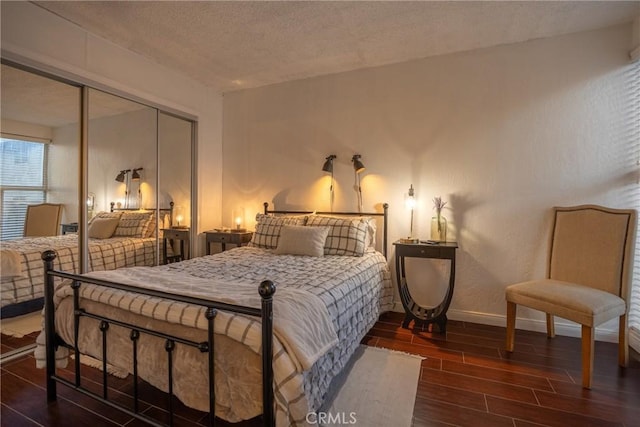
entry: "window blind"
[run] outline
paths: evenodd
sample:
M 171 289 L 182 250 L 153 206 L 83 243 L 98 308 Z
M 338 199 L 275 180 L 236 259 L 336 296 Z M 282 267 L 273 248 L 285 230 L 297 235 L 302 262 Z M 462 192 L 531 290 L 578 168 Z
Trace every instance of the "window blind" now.
M 46 200 L 47 182 L 46 166 L 47 162 L 48 146 L 43 143 L 25 141 L 14 139 L 0 138 L 0 240 L 19 238 L 23 236 L 24 227 L 27 205 L 32 204 L 42 203 Z

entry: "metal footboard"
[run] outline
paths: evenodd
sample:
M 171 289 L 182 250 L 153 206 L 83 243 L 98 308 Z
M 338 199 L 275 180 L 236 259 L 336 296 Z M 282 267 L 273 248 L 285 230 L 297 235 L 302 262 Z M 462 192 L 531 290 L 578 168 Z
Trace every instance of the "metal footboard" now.
M 173 391 L 173 353 L 176 343 L 194 347 L 207 354 L 209 379 L 209 426 L 215 426 L 214 338 L 214 323 L 218 309 L 261 318 L 262 324 L 263 420 L 264 426 L 275 426 L 273 378 L 273 314 L 272 299 L 276 289 L 272 281 L 264 281 L 257 287 L 262 300 L 260 309 L 229 304 L 146 289 L 54 270 L 55 251 L 48 250 L 42 254 L 45 276 L 45 316 L 47 401 L 55 401 L 57 397 L 56 386 L 60 383 L 144 422 L 156 426 L 166 425 L 139 412 L 138 379 L 138 341 L 141 334 L 148 334 L 165 340 L 165 349 L 167 356 L 169 395 L 167 408 L 169 413 L 169 427 L 174 424 Z M 208 341 L 196 342 L 145 328 L 89 312 L 79 305 L 79 292 L 83 282 L 155 297 L 206 307 L 206 316 L 208 323 Z M 133 406 L 131 407 L 109 400 L 108 391 L 107 356 L 107 338 L 110 325 L 115 325 L 129 329 L 132 347 L 133 369 Z M 82 379 L 80 373 L 80 352 L 78 346 L 79 323 L 81 316 L 98 320 L 102 336 L 102 367 L 103 375 L 102 394 L 96 393 L 82 386 Z M 70 346 L 62 341 L 55 332 L 54 282 L 55 277 L 72 280 L 74 315 L 74 345 Z M 60 344 L 69 347 L 75 352 L 75 373 L 74 382 L 56 375 L 55 351 Z

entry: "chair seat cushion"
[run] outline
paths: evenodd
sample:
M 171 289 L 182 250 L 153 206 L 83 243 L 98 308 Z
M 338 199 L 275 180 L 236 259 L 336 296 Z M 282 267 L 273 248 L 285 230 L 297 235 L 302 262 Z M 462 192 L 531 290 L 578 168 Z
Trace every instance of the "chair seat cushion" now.
M 506 287 L 506 301 L 535 309 L 585 325 L 592 327 L 609 320 L 623 315 L 626 311 L 626 305 L 623 299 L 611 293 L 573 283 L 547 279 L 524 282 Z

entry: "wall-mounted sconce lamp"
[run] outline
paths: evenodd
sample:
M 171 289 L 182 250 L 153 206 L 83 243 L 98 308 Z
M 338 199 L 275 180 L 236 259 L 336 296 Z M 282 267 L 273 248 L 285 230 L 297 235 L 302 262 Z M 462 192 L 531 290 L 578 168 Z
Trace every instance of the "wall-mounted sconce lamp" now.
M 327 172 L 333 174 L 333 160 L 338 157 L 337 156 L 332 154 L 332 155 L 327 156 L 325 160 L 326 160 L 322 168 L 322 171 Z
M 330 211 L 333 212 L 334 192 L 334 188 L 333 190 L 334 183 L 333 164 L 333 160 L 338 157 L 332 154 L 325 158 L 325 162 L 322 168 L 323 171 L 331 174 L 330 191 Z
M 137 168 L 133 169 L 132 176 L 132 180 L 135 181 L 139 181 L 141 177 L 138 171 L 139 171 L 143 170 L 142 166 L 141 168 Z
M 130 170 L 121 170 L 115 179 L 117 182 L 124 183 L 127 175 Z
M 116 181 L 121 183 L 125 183 L 125 208 L 129 208 L 129 196 L 130 184 L 129 175 L 130 169 L 125 169 L 127 170 L 121 170 L 115 179 Z
M 362 191 L 360 183 L 360 173 L 365 170 L 364 164 L 360 161 L 361 155 L 357 154 L 352 155 L 352 160 L 354 168 L 354 173 L 355 177 L 354 178 L 355 182 L 354 187 L 357 193 L 358 207 L 358 211 L 362 213 Z
M 130 180 L 138 182 L 137 199 L 137 207 L 140 208 L 142 207 L 142 195 L 140 185 L 141 176 L 139 172 L 143 170 L 142 166 L 141 168 L 134 168 L 132 172 L 132 176 Z
M 360 162 L 361 155 L 357 154 L 354 154 L 352 158 L 353 166 L 354 164 L 354 169 L 356 173 L 360 173 L 364 171 L 365 167 L 361 161 Z

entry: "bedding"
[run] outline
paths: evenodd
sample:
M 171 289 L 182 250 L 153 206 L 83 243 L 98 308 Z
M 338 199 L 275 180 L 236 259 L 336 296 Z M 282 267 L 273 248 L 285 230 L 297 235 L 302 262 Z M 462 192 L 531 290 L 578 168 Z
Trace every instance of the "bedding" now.
M 138 267 L 131 269 L 90 273 L 104 279 L 183 294 L 255 306 L 260 303 L 256 288 L 263 279 L 273 280 L 277 287 L 274 302 L 274 375 L 277 425 L 306 425 L 306 414 L 320 408 L 332 378 L 342 370 L 364 336 L 383 312 L 391 309 L 393 293 L 387 262 L 382 254 L 368 248 L 361 256 L 326 255 L 322 256 L 278 255 L 274 249 L 249 246 L 236 248 L 214 255 L 152 268 Z M 231 422 L 252 418 L 261 414 L 260 320 L 245 315 L 218 312 L 215 325 L 216 414 Z M 88 310 L 159 331 L 174 333 L 192 340 L 205 340 L 207 333 L 203 308 L 86 284 L 81 287 L 81 305 Z M 196 349 L 178 344 L 176 350 L 173 392 L 187 406 L 208 412 L 206 357 Z M 139 359 L 138 368 L 140 377 L 164 391 L 168 389 L 164 340 L 152 336 L 140 337 L 146 356 Z M 131 347 L 128 330 L 112 325 L 107 346 L 108 363 L 132 372 Z M 67 286 L 59 286 L 55 296 L 57 332 L 66 343 L 73 343 L 72 300 Z M 82 318 L 78 343 L 81 351 L 95 357 L 101 357 L 101 334 L 94 319 Z M 42 359 L 43 348 L 38 350 L 36 359 Z
M 0 284 L 1 317 L 11 317 L 42 308 L 43 286 L 43 268 L 41 254 L 44 250 L 53 249 L 57 254 L 55 269 L 65 271 L 78 273 L 79 259 L 78 237 L 75 233 L 57 236 L 27 238 L 2 241 L 2 257 L 3 261 Z M 156 238 L 111 237 L 105 239 L 89 238 L 89 270 L 109 270 L 123 267 L 155 265 Z M 14 261 L 5 266 L 5 259 Z M 26 310 L 21 304 L 27 306 Z

